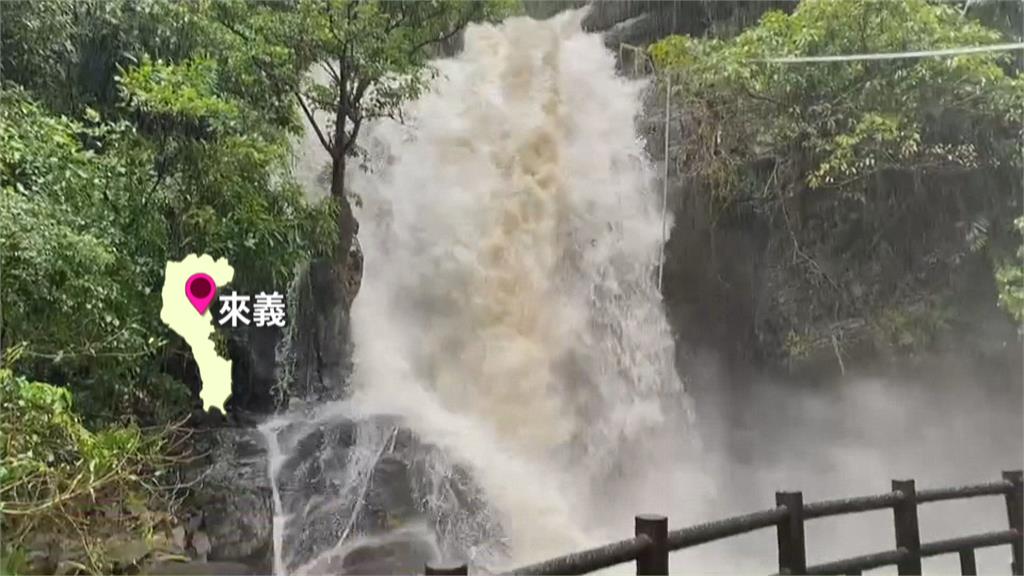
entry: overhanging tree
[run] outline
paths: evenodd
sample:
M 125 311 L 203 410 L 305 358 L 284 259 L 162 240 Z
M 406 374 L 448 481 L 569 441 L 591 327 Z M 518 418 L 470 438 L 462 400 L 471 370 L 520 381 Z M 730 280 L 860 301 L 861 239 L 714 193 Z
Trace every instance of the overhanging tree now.
M 210 5 L 215 22 L 229 32 L 231 49 L 248 53 L 253 66 L 274 88 L 291 94 L 330 160 L 330 195 L 335 202 L 338 237 L 335 261 L 343 280 L 347 280 L 346 262 L 357 227 L 344 181 L 349 158 L 357 154 L 360 130 L 367 122 L 381 118 L 401 119 L 401 106 L 421 94 L 435 74 L 429 62 L 437 46 L 451 41 L 472 21 L 497 19 L 510 13 L 518 3 L 510 0 L 438 0 L 410 2 L 397 0 L 299 0 L 285 4 L 275 3 L 255 4 L 241 0 L 228 0 Z M 316 69 L 324 74 L 311 74 Z

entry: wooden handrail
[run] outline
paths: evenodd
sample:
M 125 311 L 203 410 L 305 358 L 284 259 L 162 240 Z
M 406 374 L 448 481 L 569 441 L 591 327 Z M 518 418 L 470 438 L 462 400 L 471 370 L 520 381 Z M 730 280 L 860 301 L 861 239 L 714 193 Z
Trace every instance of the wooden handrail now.
M 920 558 L 958 552 L 963 572 L 969 574 L 975 571 L 974 549 L 1010 544 L 1013 556 L 1012 574 L 1022 575 L 1021 547 L 1024 540 L 1022 484 L 1024 476 L 1020 471 L 1004 472 L 1002 481 L 917 491 L 912 480 L 893 481 L 893 489 L 889 493 L 803 504 L 800 492 L 779 492 L 776 497 L 779 505 L 771 509 L 664 532 L 664 518 L 652 516 L 637 517 L 635 537 L 517 568 L 505 573 L 519 575 L 583 574 L 636 560 L 642 573 L 667 573 L 667 554 L 671 552 L 769 527 L 779 529 L 780 569 L 791 574 L 858 574 L 862 571 L 889 565 L 898 565 L 900 574 L 920 573 Z M 803 520 L 892 508 L 896 525 L 897 547 L 891 550 L 848 558 L 806 567 L 803 558 Z M 925 503 L 997 495 L 1006 497 L 1009 529 L 920 544 L 917 524 L 917 506 Z
M 919 503 L 941 501 L 993 495 L 1001 495 L 1009 493 L 1013 488 L 1013 484 L 1005 480 L 1001 481 L 947 488 L 922 490 L 917 493 L 917 499 Z
M 804 517 L 808 519 L 825 517 L 891 508 L 903 498 L 902 492 L 895 491 L 885 494 L 831 500 L 809 503 L 804 506 Z
M 650 538 L 643 535 L 606 545 L 569 554 L 519 568 L 506 573 L 512 575 L 568 575 L 583 574 L 635 560 L 637 556 L 653 544 Z
M 909 551 L 902 548 L 893 550 L 863 555 L 811 566 L 806 569 L 809 574 L 819 574 L 823 575 L 860 573 L 861 571 L 896 564 L 910 556 Z
M 811 566 L 806 569 L 808 574 L 847 574 L 894 564 L 906 559 L 910 556 L 910 552 L 903 547 L 898 549 L 868 554 Z M 1005 530 L 931 542 L 920 545 L 920 556 L 927 557 L 956 552 L 1012 543 L 1015 539 L 1020 537 L 1015 530 Z
M 784 506 L 772 509 L 736 517 L 696 525 L 668 532 L 668 548 L 673 551 L 777 525 L 782 520 L 788 516 L 788 512 Z
M 447 565 L 432 564 L 428 563 L 425 568 L 425 576 L 464 576 L 468 575 L 468 566 L 466 563 Z
M 966 549 L 973 550 L 979 548 L 1008 544 L 1020 539 L 1021 535 L 1015 530 L 996 531 L 936 541 L 920 545 L 920 556 L 927 557 L 956 552 Z

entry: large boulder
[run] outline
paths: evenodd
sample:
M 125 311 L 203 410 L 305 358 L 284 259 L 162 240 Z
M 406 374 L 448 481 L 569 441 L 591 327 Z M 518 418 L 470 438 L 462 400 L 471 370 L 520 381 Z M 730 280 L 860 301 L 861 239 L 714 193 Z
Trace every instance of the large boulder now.
M 279 529 L 285 570 L 312 573 L 356 573 L 407 572 L 421 569 L 424 560 L 461 558 L 480 565 L 492 565 L 503 553 L 500 529 L 489 515 L 483 497 L 466 472 L 452 463 L 435 447 L 425 444 L 393 418 L 379 417 L 355 421 L 348 418 L 334 403 L 295 402 L 286 414 L 278 416 L 267 432 L 282 456 L 275 474 L 283 514 L 287 519 Z M 221 494 L 219 481 L 206 481 L 202 490 L 213 491 L 212 505 L 225 518 L 234 513 L 244 526 L 253 518 L 243 506 L 259 507 L 269 530 L 270 501 L 250 502 L 245 496 L 232 497 Z M 236 561 L 253 562 L 267 558 L 242 556 L 262 550 L 256 545 L 245 549 L 213 528 L 210 560 L 224 560 L 229 550 Z M 248 472 L 238 472 L 245 487 L 270 493 L 268 480 L 250 481 Z M 244 438 L 234 438 L 235 449 L 220 448 L 224 458 L 250 443 Z M 231 476 L 220 471 L 217 465 L 211 475 L 229 482 Z M 258 541 L 269 542 L 269 534 L 253 534 Z M 244 457 L 231 465 L 249 465 Z M 266 465 L 257 464 L 253 467 L 267 471 Z

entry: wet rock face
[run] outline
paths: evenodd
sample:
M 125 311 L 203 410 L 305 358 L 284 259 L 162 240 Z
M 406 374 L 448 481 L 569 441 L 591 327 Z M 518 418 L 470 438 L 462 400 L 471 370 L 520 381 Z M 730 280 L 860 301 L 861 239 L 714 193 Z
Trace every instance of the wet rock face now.
M 379 534 L 419 516 L 412 499 L 412 490 L 405 463 L 389 451 L 394 448 L 394 426 L 385 421 L 357 423 L 341 416 L 312 422 L 297 416 L 292 422 L 277 430 L 277 440 L 285 457 L 278 472 L 277 479 L 282 508 L 289 517 L 283 535 L 284 561 L 289 571 L 305 566 L 329 567 L 337 573 L 344 555 L 334 550 L 339 543 L 351 543 L 364 535 Z
M 271 413 L 276 405 L 273 390 L 276 384 L 276 372 L 275 351 L 277 344 L 281 337 L 281 330 L 251 325 L 243 330 L 232 331 L 232 337 L 227 344 L 232 362 L 232 394 L 227 406 L 229 412 L 240 409 L 260 413 Z
M 285 383 L 292 398 L 308 399 L 314 404 L 343 396 L 350 368 L 348 309 L 359 287 L 363 258 L 357 243 L 349 259 L 353 272 L 347 285 L 336 282 L 332 262 L 314 261 L 299 280 L 297 316 L 287 320 L 296 324 L 290 359 L 277 359 L 275 350 L 282 334 L 274 330 L 242 330 L 229 344 L 233 362 L 233 394 L 229 402 L 229 418 L 203 413 L 193 422 L 202 427 L 195 448 L 196 453 L 210 452 L 193 470 L 194 485 L 190 505 L 198 519 L 185 536 L 192 556 L 200 560 L 235 562 L 251 566 L 255 573 L 269 573 L 273 567 L 273 491 L 268 474 L 267 444 L 252 418 L 275 409 L 276 363 L 281 360 L 295 363 L 291 379 Z M 296 559 L 311 557 L 325 542 L 337 541 L 345 529 L 342 519 L 352 515 L 353 495 L 338 497 L 347 481 L 348 449 L 355 443 L 355 424 L 344 420 L 312 426 L 300 419 L 278 432 L 288 460 L 282 463 L 277 480 L 284 510 L 303 510 L 285 531 L 285 548 L 296 552 Z M 242 428 L 221 428 L 228 423 L 241 424 Z
M 312 261 L 298 279 L 297 301 L 290 309 L 295 316 L 287 318 L 286 322 L 295 324 L 290 358 L 278 358 L 278 346 L 283 336 L 283 330 L 252 326 L 232 332 L 228 347 L 232 363 L 232 395 L 228 403 L 228 411 L 243 410 L 267 415 L 288 402 L 288 396 L 306 399 L 337 399 L 344 393 L 347 376 L 350 372 L 351 345 L 349 335 L 349 311 L 361 285 L 363 269 L 363 257 L 358 238 L 354 238 L 346 263 L 348 272 L 342 275 L 335 263 L 327 259 Z M 283 362 L 294 363 L 291 377 L 279 388 L 278 365 Z
M 341 573 L 355 575 L 398 574 L 406 574 L 421 573 L 425 564 L 435 559 L 436 553 L 430 542 L 415 534 L 399 534 L 385 542 L 370 542 L 356 547 L 346 554 L 343 560 Z
M 395 574 L 421 574 L 425 564 L 435 562 L 439 558 L 432 531 L 424 523 L 400 529 L 384 534 L 357 537 L 339 549 L 336 554 L 319 557 L 309 568 L 308 572 L 312 574 L 339 574 L 362 575 Z
M 347 262 L 349 269 L 345 283 L 339 282 L 335 263 L 327 259 L 310 262 L 307 273 L 300 280 L 297 292 L 297 313 L 292 353 L 294 366 L 288 388 L 290 397 L 311 400 L 325 400 L 341 398 L 345 393 L 347 377 L 351 372 L 351 344 L 349 332 L 349 310 L 361 284 L 363 256 L 355 238 Z
M 502 540 L 499 527 L 487 513 L 485 501 L 467 473 L 447 461 L 438 449 L 424 444 L 392 418 L 380 417 L 355 421 L 332 410 L 333 403 L 295 403 L 287 414 L 276 417 L 281 424 L 266 430 L 265 446 L 277 446 L 282 460 L 275 462 L 275 478 L 283 515 L 288 518 L 281 533 L 282 559 L 287 572 L 325 573 L 411 573 L 421 571 L 424 562 L 440 559 L 463 559 L 483 565 L 493 565 L 502 552 L 494 547 Z M 235 451 L 247 452 L 248 440 L 237 442 Z M 227 513 L 246 513 L 232 507 Z M 247 502 L 243 497 L 228 502 Z M 267 516 L 268 528 L 273 516 Z
M 201 432 L 197 447 L 208 449 L 209 454 L 194 472 L 197 481 L 188 504 L 194 515 L 186 536 L 190 552 L 199 560 L 240 563 L 250 567 L 253 573 L 269 573 L 272 568 L 272 539 L 273 509 L 269 482 L 265 447 L 258 431 L 246 428 L 219 428 Z
M 413 495 L 409 466 L 404 460 L 392 454 L 381 456 L 373 470 L 373 475 L 368 486 L 362 525 L 375 530 L 386 530 L 419 515 Z

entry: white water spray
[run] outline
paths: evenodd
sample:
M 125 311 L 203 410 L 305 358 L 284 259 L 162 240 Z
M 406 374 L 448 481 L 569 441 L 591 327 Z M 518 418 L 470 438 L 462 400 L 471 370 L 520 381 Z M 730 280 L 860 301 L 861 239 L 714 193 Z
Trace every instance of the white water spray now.
M 355 410 L 364 415 L 393 414 L 426 442 L 437 446 L 471 472 L 508 537 L 514 561 L 534 560 L 594 543 L 595 531 L 587 529 L 598 497 L 609 498 L 613 485 L 630 483 L 630 474 L 646 475 L 645 464 L 672 459 L 687 443 L 685 395 L 673 365 L 673 342 L 655 285 L 663 223 L 653 175 L 635 128 L 644 85 L 616 76 L 613 56 L 597 36 L 581 32 L 579 11 L 543 21 L 515 17 L 497 26 L 474 26 L 467 30 L 465 51 L 455 59 L 438 63 L 440 75 L 432 91 L 407 108 L 407 124 L 382 123 L 372 127 L 370 156 L 376 160 L 369 173 L 353 173 L 351 181 L 363 200 L 361 241 L 367 258 L 362 290 L 353 307 Z
M 258 430 L 263 438 L 267 448 L 267 470 L 272 492 L 273 520 L 272 534 L 273 542 L 273 576 L 282 576 L 286 573 L 283 558 L 283 536 L 288 518 L 284 513 L 277 477 L 284 462 L 284 457 L 279 443 L 278 434 L 280 427 L 285 423 L 280 419 L 271 419 L 260 426 Z

